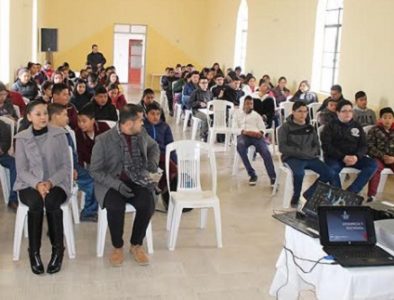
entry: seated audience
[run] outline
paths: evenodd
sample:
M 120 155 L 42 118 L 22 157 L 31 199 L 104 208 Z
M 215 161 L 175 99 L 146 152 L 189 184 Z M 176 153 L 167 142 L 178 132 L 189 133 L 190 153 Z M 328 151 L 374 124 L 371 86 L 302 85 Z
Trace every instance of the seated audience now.
M 319 124 L 322 125 L 326 125 L 330 123 L 335 119 L 337 118 L 337 114 L 336 109 L 337 101 L 336 101 L 333 99 L 329 99 L 327 102 L 327 106 L 321 111 L 317 113 L 317 119 Z
M 353 111 L 354 117 L 353 115 L 354 120 L 358 122 L 363 127 L 369 125 L 375 125 L 376 123 L 376 116 L 375 112 L 371 109 L 367 108 L 367 97 L 366 93 L 362 91 L 358 91 L 355 95 L 355 106 L 353 110 L 354 112 Z
M 159 105 L 160 107 L 160 104 L 153 99 L 155 99 L 155 95 L 153 90 L 149 88 L 148 88 L 143 91 L 143 93 L 142 98 L 139 104 L 143 109 L 143 114 L 144 118 L 146 118 L 147 110 L 147 106 L 153 103 L 155 103 Z M 163 122 L 166 122 L 166 120 L 163 109 L 161 107 L 161 113 L 160 117 Z
M 162 76 L 161 81 L 161 85 L 162 89 L 166 92 L 168 103 L 169 112 L 170 116 L 173 116 L 173 100 L 172 83 L 177 80 L 177 79 L 174 74 L 174 69 L 172 68 L 168 68 L 165 76 Z
M 28 69 L 24 68 L 23 68 L 18 71 L 18 77 L 16 81 L 12 86 L 11 89 L 16 92 L 18 92 L 24 97 L 30 100 L 31 101 L 35 99 L 38 95 L 39 90 L 37 84 L 31 79 L 31 75 Z
M 242 88 L 244 95 L 252 95 L 256 90 L 256 79 L 252 74 L 248 74 L 248 75 L 246 78 L 246 83 Z
M 160 179 L 158 186 L 162 193 L 163 203 L 167 211 L 169 202 L 169 192 L 167 186 L 167 182 L 165 168 L 165 160 L 166 146 L 174 141 L 171 129 L 169 125 L 165 122 L 160 119 L 161 107 L 156 103 L 152 103 L 147 106 L 147 114 L 144 120 L 144 127 L 151 138 L 155 140 L 159 144 L 160 154 L 159 167 L 163 170 L 163 174 Z M 177 167 L 175 153 L 171 153 L 170 160 L 170 190 L 176 190 L 177 182 Z
M 279 129 L 278 138 L 279 150 L 282 155 L 282 161 L 289 166 L 293 174 L 293 184 L 294 190 L 291 202 L 292 207 L 297 207 L 299 202 L 303 181 L 306 169 L 314 170 L 320 177 L 303 193 L 303 197 L 307 200 L 312 196 L 319 180 L 326 183 L 331 183 L 335 174 L 333 170 L 329 168 L 326 164 L 319 159 L 320 147 L 318 136 L 316 130 L 311 124 L 307 123 L 308 108 L 305 102 L 298 101 L 293 104 L 292 113 Z
M 111 68 L 107 68 L 106 71 L 108 73 L 106 76 L 107 79 L 105 85 L 108 91 L 109 86 L 114 84 L 118 86 L 119 94 L 123 94 L 123 89 L 119 81 L 119 78 L 115 71 L 110 71 L 112 70 Z
M 215 79 L 215 84 L 210 90 L 212 93 L 214 99 L 221 99 L 223 96 L 226 85 L 225 87 L 224 82 L 224 78 L 223 74 L 219 73 L 221 74 L 216 75 L 214 81 Z
M 233 77 L 235 76 L 231 77 L 231 82 L 226 86 L 224 90 L 223 95 L 220 99 L 226 100 L 232 102 L 235 106 L 239 106 L 240 102 L 240 98 L 244 96 L 244 93 L 240 88 L 241 81 L 239 77 Z
M 357 122 L 353 120 L 353 106 L 351 102 L 347 100 L 340 100 L 337 104 L 336 108 L 338 118 L 327 124 L 323 129 L 321 135 L 322 149 L 323 149 L 325 161 L 335 173 L 333 184 L 341 188 L 341 183 L 339 174 L 344 167 L 351 167 L 360 170 L 355 181 L 346 189 L 352 192 L 359 193 L 368 182 L 376 171 L 377 165 L 375 161 L 367 156 L 368 148 L 366 137 L 361 125 Z
M 200 76 L 198 71 L 194 71 L 190 73 L 189 72 L 188 78 L 189 76 L 188 82 L 184 85 L 182 95 L 182 100 L 183 107 L 187 109 L 191 109 L 191 105 L 190 98 L 191 93 L 198 88 L 198 84 Z
M 265 74 L 261 79 L 265 81 L 267 84 L 270 90 L 273 90 L 274 89 L 274 85 L 271 83 L 271 79 L 269 75 Z
M 68 143 L 72 150 L 73 156 L 73 177 L 77 184 L 79 189 L 85 193 L 85 204 L 83 209 L 80 215 L 80 222 L 88 221 L 97 222 L 97 210 L 98 206 L 95 197 L 94 193 L 93 178 L 89 174 L 89 172 L 78 163 L 78 158 L 76 146 L 71 135 L 70 131 L 66 128 L 68 124 L 68 120 L 67 109 L 62 105 L 54 103 L 48 104 L 48 113 L 50 122 L 49 124 L 53 127 L 62 128 L 66 130 L 66 135 Z
M 116 121 L 118 120 L 118 116 L 114 105 L 112 105 L 111 100 L 108 96 L 107 91 L 104 86 L 99 85 L 95 89 L 95 94 L 91 102 L 87 105 L 93 107 L 95 112 L 95 118 L 97 121 L 101 120 Z
M 262 79 L 260 79 L 259 84 L 259 90 L 252 94 L 252 97 L 254 102 L 253 107 L 256 112 L 262 116 L 267 128 L 271 128 L 273 121 L 278 125 L 279 118 L 275 116 L 275 99 L 273 94 L 271 90 L 269 89 L 269 85 Z
M 77 127 L 77 111 L 74 105 L 70 103 L 70 94 L 69 89 L 67 85 L 63 83 L 58 83 L 53 85 L 52 90 L 52 102 L 60 104 L 66 107 L 69 119 L 69 125 L 74 131 Z
M 78 113 L 78 127 L 75 132 L 76 136 L 78 156 L 78 161 L 81 166 L 89 166 L 91 161 L 91 156 L 93 147 L 97 136 L 106 131 L 110 129 L 107 123 L 103 122 L 96 122 L 95 117 L 95 111 L 93 106 L 87 105 L 81 109 Z
M 91 101 L 92 97 L 92 95 L 88 92 L 87 87 L 87 85 L 85 81 L 79 78 L 76 82 L 72 95 L 70 99 L 70 102 L 76 107 L 77 111 L 79 111 L 87 104 Z
M 5 116 L 9 117 L 14 120 L 18 119 L 16 112 L 11 99 L 7 90 L 5 86 L 1 81 L 0 84 L 0 116 Z
M 207 103 L 212 100 L 212 93 L 208 89 L 208 80 L 204 77 L 199 78 L 198 88 L 191 93 L 190 97 L 190 101 L 193 115 L 201 120 L 200 137 L 203 141 L 207 142 L 208 132 L 208 117 L 207 113 L 199 111 L 199 109 L 207 109 Z
M 263 160 L 272 186 L 276 180 L 276 175 L 271 154 L 268 149 L 268 147 L 264 137 L 265 126 L 262 118 L 258 113 L 253 110 L 253 100 L 251 96 L 245 96 L 244 103 L 242 109 L 238 110 L 235 115 L 233 126 L 237 131 L 238 134 L 237 139 L 237 150 L 240 156 L 250 178 L 249 181 L 249 185 L 255 186 L 258 178 L 256 172 L 252 167 L 247 155 L 249 146 L 253 146 L 256 148 L 256 152 L 260 154 Z
M 20 201 L 29 208 L 27 221 L 28 227 L 29 249 L 29 255 L 32 272 L 36 274 L 44 274 L 44 267 L 40 255 L 44 208 L 46 213 L 48 224 L 48 233 L 52 246 L 52 254 L 46 272 L 52 274 L 60 271 L 62 263 L 64 250 L 63 238 L 63 214 L 61 206 L 70 195 L 72 165 L 69 154 L 67 140 L 64 129 L 48 126 L 48 117 L 47 106 L 39 101 L 32 101 L 27 107 L 27 116 L 32 125 L 27 129 L 15 135 L 16 143 L 16 162 L 17 176 L 14 188 L 19 194 Z
M 53 82 L 47 80 L 47 81 L 44 82 L 41 87 L 42 94 L 41 96 L 36 99 L 39 100 L 43 101 L 47 103 L 50 103 L 52 99 L 52 94 Z
M 384 168 L 389 168 L 394 172 L 394 113 L 391 107 L 386 107 L 381 109 L 379 114 L 380 118 L 378 124 L 369 130 L 367 138 L 368 144 L 368 155 L 373 158 L 374 158 L 377 164 L 377 170 L 369 182 L 368 189 L 368 202 L 373 201 L 377 193 L 377 188 L 379 184 L 381 173 Z
M 50 80 L 52 77 L 52 73 L 53 75 L 54 69 L 53 70 L 52 66 L 51 62 L 47 61 L 45 61 L 43 67 L 42 65 L 42 70 L 45 74 L 48 80 Z
M 342 94 L 342 87 L 339 85 L 333 85 L 330 90 L 330 96 L 324 100 L 321 106 L 318 111 L 321 111 L 326 108 L 327 104 L 330 100 L 331 99 L 337 102 L 338 102 L 345 99 Z
M 108 93 L 108 95 L 111 100 L 112 105 L 118 110 L 120 110 L 123 106 L 127 104 L 127 101 L 124 95 L 120 92 L 119 87 L 119 85 L 115 84 L 111 84 L 107 87 Z
M 290 90 L 286 88 L 287 80 L 284 76 L 280 77 L 278 81 L 278 85 L 271 91 L 273 91 L 277 106 L 279 106 L 280 103 L 285 101 L 288 99 L 286 98 L 290 96 Z
M 124 261 L 123 248 L 123 233 L 126 203 L 133 205 L 136 211 L 130 243 L 130 251 L 139 265 L 149 265 L 149 259 L 144 250 L 143 243 L 148 225 L 155 209 L 155 203 L 153 195 L 155 184 L 151 178 L 149 172 L 156 173 L 158 167 L 160 152 L 158 144 L 150 137 L 142 127 L 143 113 L 142 107 L 134 104 L 127 104 L 120 111 L 120 116 L 118 125 L 98 137 L 94 146 L 89 170 L 95 181 L 95 193 L 100 206 L 107 209 L 108 226 L 110 232 L 113 249 L 109 259 L 112 266 L 120 266 Z
M 11 130 L 8 124 L 1 120 L 0 121 L 0 165 L 9 170 L 10 188 L 10 192 L 8 202 L 8 207 L 15 211 L 16 211 L 18 204 L 17 195 L 13 188 L 16 178 L 16 172 L 15 159 L 13 156 L 9 155 L 9 151 L 11 147 Z
M 297 91 L 294 95 L 294 96 L 289 100 L 294 102 L 297 101 L 302 101 L 306 103 L 307 105 L 313 103 L 318 102 L 318 98 L 316 93 L 310 91 L 310 85 L 308 81 L 306 80 L 304 80 L 300 82 L 299 87 Z
M 212 65 L 212 69 L 216 70 L 215 71 L 215 76 L 219 75 L 219 74 L 223 76 L 224 76 L 224 74 L 220 67 L 219 63 L 215 62 L 217 63 L 215 63 Z

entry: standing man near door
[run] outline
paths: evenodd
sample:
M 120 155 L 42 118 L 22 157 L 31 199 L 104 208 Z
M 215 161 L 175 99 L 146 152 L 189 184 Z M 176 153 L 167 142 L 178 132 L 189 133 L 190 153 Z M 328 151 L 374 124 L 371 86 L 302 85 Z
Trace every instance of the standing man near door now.
M 98 48 L 97 44 L 93 44 L 92 47 L 92 52 L 87 55 L 87 65 L 90 65 L 92 68 L 93 72 L 97 72 L 97 71 L 99 68 L 104 66 L 106 62 L 106 60 L 104 56 L 101 52 L 98 52 Z

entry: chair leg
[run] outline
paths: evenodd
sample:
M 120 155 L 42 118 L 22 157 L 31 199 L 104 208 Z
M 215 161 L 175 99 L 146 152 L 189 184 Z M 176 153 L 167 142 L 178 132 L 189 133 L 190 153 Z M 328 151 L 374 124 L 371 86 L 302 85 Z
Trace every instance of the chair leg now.
M 185 112 L 185 117 L 183 125 L 183 131 L 184 133 L 187 129 L 188 122 L 191 117 L 191 111 L 187 110 Z
M 18 261 L 20 257 L 20 251 L 22 239 L 22 236 L 24 227 L 27 217 L 28 208 L 26 207 L 22 207 L 20 204 L 17 210 L 15 226 L 14 232 L 13 253 L 13 261 Z
M 149 254 L 153 254 L 154 250 L 153 249 L 153 239 L 152 230 L 152 226 L 151 222 L 150 222 L 147 228 L 146 234 L 146 238 L 147 248 Z
M 171 228 L 169 238 L 169 250 L 172 251 L 175 249 L 177 237 L 183 209 L 182 205 L 176 204 L 178 205 L 173 205 L 175 206 L 174 210 L 174 214 L 172 218 Z
M 167 214 L 166 230 L 169 231 L 170 231 L 171 227 L 172 220 L 174 211 L 174 207 L 173 202 L 171 198 L 171 196 L 170 196 L 168 209 Z
M 379 183 L 377 189 L 377 193 L 383 193 L 384 189 L 388 176 L 387 174 L 381 174 L 380 182 Z
M 237 151 L 237 149 L 235 149 L 234 152 L 234 160 L 233 164 L 232 175 L 235 176 L 237 174 L 238 170 L 239 159 L 239 155 Z
M 98 217 L 98 222 L 97 239 L 97 243 L 96 247 L 97 257 L 103 257 L 104 251 L 106 233 L 108 224 L 107 217 L 107 213 L 106 209 L 103 209 L 99 208 Z
M 79 210 L 78 201 L 78 191 L 76 187 L 73 187 L 72 194 L 70 201 L 73 215 L 74 222 L 75 224 L 79 224 L 80 222 Z
M 200 228 L 202 229 L 206 228 L 207 221 L 208 215 L 208 208 L 204 208 L 200 209 Z
M 217 246 L 218 248 L 222 248 L 223 247 L 222 240 L 222 236 L 221 219 L 221 215 L 219 203 L 218 201 L 213 207 L 215 223 L 216 232 L 217 242 Z
M 285 183 L 283 199 L 283 207 L 286 208 L 290 207 L 290 204 L 293 192 L 293 178 L 292 174 L 290 170 L 286 168 L 282 168 L 282 172 L 284 172 L 285 176 Z
M 70 208 L 68 205 L 64 205 L 66 206 L 62 206 L 63 216 L 63 223 L 64 237 L 65 237 L 68 254 L 70 259 L 74 259 L 76 255 L 75 243 L 75 239 L 73 230 L 73 226 L 71 213 Z

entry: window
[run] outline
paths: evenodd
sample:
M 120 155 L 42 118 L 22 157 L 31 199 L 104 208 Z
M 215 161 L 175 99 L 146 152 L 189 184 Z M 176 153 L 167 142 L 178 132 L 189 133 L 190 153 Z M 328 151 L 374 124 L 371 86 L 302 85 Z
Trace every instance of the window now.
M 1 44 L 0 51 L 0 81 L 3 81 L 3 83 L 8 83 L 10 78 L 10 62 L 9 64 L 10 56 L 9 50 L 10 46 L 10 21 L 9 17 L 10 13 L 10 0 L 0 0 L 0 46 Z
M 343 5 L 343 0 L 320 0 L 318 4 L 318 10 L 316 18 L 315 44 L 314 51 L 314 56 L 312 76 L 312 88 L 324 92 L 329 92 L 332 85 L 337 83 L 339 66 L 341 33 L 342 27 Z
M 243 70 L 245 66 L 246 54 L 247 42 L 248 20 L 248 6 L 246 0 L 241 0 L 238 12 L 237 20 L 236 33 L 235 41 L 234 62 L 234 67 L 240 66 Z

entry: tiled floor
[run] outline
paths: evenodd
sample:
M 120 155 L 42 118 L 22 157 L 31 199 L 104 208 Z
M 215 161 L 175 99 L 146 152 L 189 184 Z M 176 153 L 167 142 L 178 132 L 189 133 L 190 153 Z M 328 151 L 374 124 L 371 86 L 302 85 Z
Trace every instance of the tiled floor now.
M 15 214 L 5 208 L 4 201 L 0 198 L 0 299 L 120 299 L 169 300 L 182 299 L 205 300 L 216 299 L 235 300 L 272 299 L 268 294 L 269 287 L 275 271 L 275 263 L 280 251 L 283 238 L 283 226 L 271 217 L 273 208 L 281 204 L 281 190 L 276 197 L 271 198 L 271 189 L 260 158 L 254 164 L 259 171 L 259 180 L 257 186 L 249 187 L 245 170 L 241 168 L 237 176 L 231 176 L 233 156 L 232 152 L 217 152 L 218 178 L 218 192 L 221 202 L 223 234 L 223 249 L 217 249 L 212 213 L 209 217 L 206 230 L 198 229 L 199 213 L 195 210 L 183 215 L 176 249 L 173 253 L 166 249 L 165 213 L 157 212 L 153 218 L 154 248 L 155 252 L 151 257 L 151 264 L 146 267 L 139 267 L 127 252 L 123 266 L 119 268 L 110 267 L 107 256 L 111 248 L 108 231 L 104 258 L 97 258 L 95 253 L 96 241 L 96 223 L 83 223 L 75 226 L 77 257 L 73 261 L 65 257 L 62 271 L 55 275 L 36 276 L 31 273 L 27 255 L 27 239 L 23 240 L 20 262 L 12 262 L 12 245 Z M 50 253 L 49 239 L 44 234 L 42 249 L 43 261 L 48 262 Z M 173 120 L 169 117 L 176 139 L 184 137 L 180 126 L 173 125 Z M 131 218 L 127 216 L 125 232 L 125 242 L 130 238 Z M 391 179 L 384 196 L 394 198 L 393 183 Z M 314 299 L 313 292 L 304 292 L 301 299 Z M 137 100 L 137 95 L 129 94 L 129 98 Z M 203 173 L 206 181 L 210 174 Z M 185 137 L 191 136 L 189 128 Z

